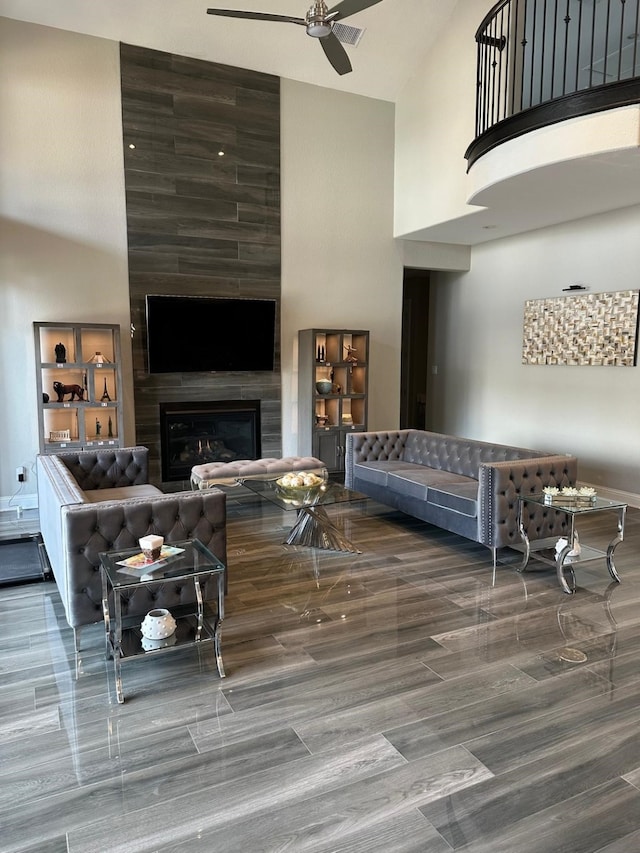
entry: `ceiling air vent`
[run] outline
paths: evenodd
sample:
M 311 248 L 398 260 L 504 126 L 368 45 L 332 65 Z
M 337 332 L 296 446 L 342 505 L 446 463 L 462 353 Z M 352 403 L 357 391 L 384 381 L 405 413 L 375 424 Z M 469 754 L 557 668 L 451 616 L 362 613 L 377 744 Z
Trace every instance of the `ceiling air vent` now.
M 346 25 L 339 22 L 335 22 L 332 28 L 334 33 L 341 43 L 350 45 L 357 47 L 366 29 Z

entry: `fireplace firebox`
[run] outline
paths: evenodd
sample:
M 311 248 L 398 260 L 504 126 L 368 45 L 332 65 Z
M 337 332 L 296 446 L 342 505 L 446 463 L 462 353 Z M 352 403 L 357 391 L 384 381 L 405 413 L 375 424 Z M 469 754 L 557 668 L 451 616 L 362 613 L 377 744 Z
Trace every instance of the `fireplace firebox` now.
M 261 455 L 260 401 L 256 400 L 160 403 L 160 419 L 162 480 L 166 482 L 188 480 L 193 466 L 215 461 L 228 462 L 240 459 L 258 459 Z

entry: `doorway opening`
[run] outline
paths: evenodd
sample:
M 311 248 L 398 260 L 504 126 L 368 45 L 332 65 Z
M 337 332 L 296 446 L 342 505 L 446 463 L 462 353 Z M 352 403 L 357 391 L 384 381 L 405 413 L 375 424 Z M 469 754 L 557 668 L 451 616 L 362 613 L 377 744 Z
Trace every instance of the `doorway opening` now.
M 429 309 L 430 274 L 428 270 L 405 268 L 403 278 L 402 334 L 401 343 L 401 383 L 400 428 L 426 429 L 427 409 L 428 353 Z

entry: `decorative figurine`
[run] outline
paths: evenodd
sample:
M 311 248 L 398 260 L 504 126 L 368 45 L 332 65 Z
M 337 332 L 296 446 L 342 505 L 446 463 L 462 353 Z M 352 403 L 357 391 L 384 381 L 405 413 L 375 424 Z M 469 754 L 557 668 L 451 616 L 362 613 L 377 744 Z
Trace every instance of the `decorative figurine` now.
M 344 359 L 348 362 L 355 363 L 359 360 L 358 359 L 356 354 L 358 350 L 348 345 L 345 346 L 346 354 L 346 358 Z
M 66 363 L 66 349 L 64 345 L 60 342 L 55 345 L 55 357 L 56 363 Z
M 100 420 L 96 418 L 96 436 L 100 436 L 102 430 L 102 426 Z
M 79 399 L 77 400 L 84 401 L 84 390 L 79 384 L 64 384 L 58 381 L 55 382 L 53 382 L 53 388 L 57 395 L 57 402 L 64 402 L 64 394 L 70 394 L 70 400 Z
M 104 390 L 101 399 L 102 402 L 107 402 L 111 401 L 111 399 L 109 395 L 107 385 L 107 380 L 105 376 L 104 381 Z
M 42 395 L 43 399 L 43 403 L 48 403 L 50 399 L 50 395 L 45 392 L 44 391 Z
M 108 421 L 108 436 L 109 438 L 113 438 L 113 427 L 112 420 L 111 416 L 109 416 Z

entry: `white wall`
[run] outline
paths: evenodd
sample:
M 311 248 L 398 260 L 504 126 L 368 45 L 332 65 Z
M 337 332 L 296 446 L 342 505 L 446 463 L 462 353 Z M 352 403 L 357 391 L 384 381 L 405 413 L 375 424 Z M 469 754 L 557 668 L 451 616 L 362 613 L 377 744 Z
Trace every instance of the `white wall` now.
M 37 321 L 77 321 L 120 323 L 123 328 L 123 362 L 128 380 L 125 389 L 128 437 L 133 436 L 130 348 L 128 344 L 129 311 L 123 165 L 120 120 L 119 48 L 116 43 L 4 19 L 0 28 L 0 318 L 0 358 L 3 393 L 0 398 L 0 493 L 5 502 L 18 489 L 14 468 L 23 464 L 29 471 L 18 501 L 25 506 L 33 504 L 36 485 L 33 469 L 38 443 L 32 322 Z
M 640 443 L 637 436 L 640 419 L 640 368 L 539 366 L 521 364 L 524 300 L 563 296 L 562 289 L 581 281 L 592 293 L 638 288 L 640 207 L 633 207 L 473 247 L 471 271 L 463 274 L 436 273 L 432 276 L 434 299 L 433 363 L 439 371 L 430 377 L 431 426 L 438 430 L 475 438 L 575 454 L 579 460 L 580 478 L 595 485 L 636 495 L 640 494 Z
M 282 80 L 282 297 L 283 453 L 295 453 L 297 446 L 297 400 L 296 345 L 298 329 L 317 327 L 369 329 L 371 333 L 369 422 L 372 429 L 398 426 L 399 416 L 399 386 L 402 292 L 402 246 L 393 240 L 393 178 L 394 106 L 389 103 L 290 81 Z

